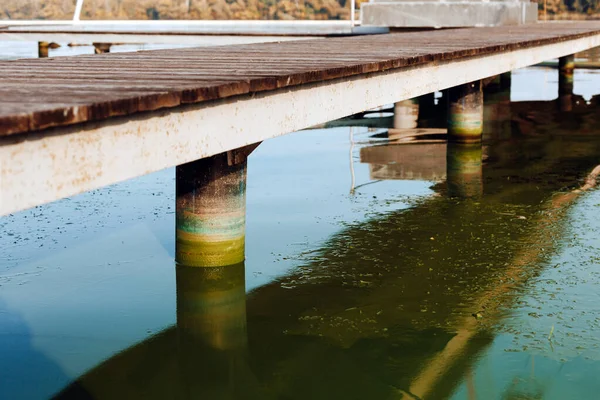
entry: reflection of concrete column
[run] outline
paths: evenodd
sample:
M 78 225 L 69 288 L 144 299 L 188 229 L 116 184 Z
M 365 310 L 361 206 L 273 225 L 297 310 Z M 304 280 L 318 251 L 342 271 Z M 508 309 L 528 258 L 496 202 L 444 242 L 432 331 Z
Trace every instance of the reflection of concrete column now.
M 483 102 L 482 81 L 476 81 L 451 88 L 450 87 L 448 99 L 448 141 L 462 143 L 475 143 L 481 141 L 483 126 Z
M 483 123 L 483 136 L 486 140 L 488 138 L 495 139 L 505 139 L 511 137 L 511 117 L 510 94 L 510 82 L 511 78 L 509 73 L 500 75 L 490 84 L 484 88 Z
M 38 57 L 41 58 L 47 58 L 49 54 L 49 50 L 50 44 L 47 42 L 38 42 Z
M 250 392 L 256 394 L 256 383 L 247 363 L 247 341 L 244 263 L 222 267 L 190 267 L 181 264 L 177 266 L 177 317 L 179 376 L 182 382 L 181 393 L 178 397 L 186 399 L 204 398 L 209 399 L 231 399 L 246 398 Z
M 214 349 L 223 350 L 242 349 L 246 347 L 246 320 L 245 281 L 244 262 L 222 267 L 212 267 L 198 268 L 179 264 L 176 269 L 177 279 L 177 322 L 178 330 L 190 336 L 203 345 Z
M 572 111 L 572 100 L 574 80 L 574 72 L 575 62 L 574 55 L 559 58 L 559 107 L 561 111 Z
M 239 163 L 231 165 L 226 152 L 215 156 L 178 166 L 176 170 L 176 261 L 181 264 L 192 266 L 211 267 L 237 264 L 244 261 L 245 227 L 246 161 L 244 157 Z
M 448 143 L 447 152 L 447 179 L 448 195 L 451 197 L 470 198 L 482 196 L 483 192 L 482 155 L 482 147 L 480 143 L 467 144 L 457 143 Z
M 417 127 L 419 115 L 419 102 L 416 98 L 414 99 L 406 100 L 395 103 L 394 108 L 394 129 L 412 129 Z
M 95 54 L 100 54 L 109 53 L 112 45 L 111 43 L 93 43 L 94 48 L 95 50 Z

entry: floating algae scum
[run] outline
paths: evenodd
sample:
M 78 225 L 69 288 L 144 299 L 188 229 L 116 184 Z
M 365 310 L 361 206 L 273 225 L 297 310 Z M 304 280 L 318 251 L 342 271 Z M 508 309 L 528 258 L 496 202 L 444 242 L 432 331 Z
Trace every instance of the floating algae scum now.
M 499 305 L 506 308 L 506 304 L 502 304 L 515 288 L 527 281 L 528 277 L 540 273 L 532 266 L 539 264 L 539 260 L 551 253 L 557 237 L 561 228 L 558 222 L 562 219 L 569 206 L 576 200 L 579 195 L 595 187 L 600 173 L 600 164 L 591 171 L 587 177 L 583 186 L 568 193 L 558 194 L 548 202 L 534 223 L 537 227 L 536 231 L 528 238 L 529 243 L 523 243 L 524 250 L 516 254 L 515 258 L 507 263 L 508 267 L 504 270 L 501 283 L 483 293 L 472 305 L 472 310 L 479 310 L 458 323 L 455 337 L 450 340 L 442 351 L 432 359 L 411 384 L 410 393 L 424 399 L 438 380 L 446 373 L 458 356 L 464 352 L 469 343 L 478 333 L 478 318 L 486 318 L 486 323 L 497 318 Z M 554 326 L 548 336 L 549 341 L 554 330 Z

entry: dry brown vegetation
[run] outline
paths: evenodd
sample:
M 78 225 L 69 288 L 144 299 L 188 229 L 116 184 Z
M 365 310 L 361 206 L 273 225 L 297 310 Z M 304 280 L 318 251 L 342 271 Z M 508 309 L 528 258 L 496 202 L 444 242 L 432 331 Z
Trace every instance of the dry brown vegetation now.
M 349 19 L 349 0 L 86 0 L 82 12 L 81 19 L 221 19 Z M 75 0 L 3 0 L 0 9 L 0 19 L 71 19 L 75 8 Z
M 85 0 L 81 19 L 192 19 L 196 20 L 231 19 L 273 19 L 277 20 L 294 19 L 349 19 L 349 0 Z M 1 0 L 0 11 L 0 19 L 71 19 L 74 12 L 76 0 Z M 539 0 L 540 19 L 573 19 L 596 18 L 600 15 L 600 0 Z

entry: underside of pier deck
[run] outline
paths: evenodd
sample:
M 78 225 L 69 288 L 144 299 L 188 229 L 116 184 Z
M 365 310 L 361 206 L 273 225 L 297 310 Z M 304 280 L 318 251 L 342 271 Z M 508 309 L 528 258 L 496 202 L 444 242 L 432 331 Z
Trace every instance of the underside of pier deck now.
M 1 188 L 0 215 L 237 148 L 375 107 L 484 78 L 600 45 L 600 22 L 545 23 L 518 27 L 477 28 L 398 33 L 383 35 L 333 38 L 292 42 L 168 50 L 0 62 L 0 182 Z

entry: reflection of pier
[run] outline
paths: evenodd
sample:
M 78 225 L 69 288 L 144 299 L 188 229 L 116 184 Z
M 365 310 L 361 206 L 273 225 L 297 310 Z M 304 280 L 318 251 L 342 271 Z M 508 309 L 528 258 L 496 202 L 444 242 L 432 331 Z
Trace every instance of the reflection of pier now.
M 446 143 L 431 143 L 427 144 L 399 145 L 392 144 L 363 147 L 360 151 L 360 162 L 369 164 L 370 174 L 370 178 L 374 180 L 393 179 L 399 179 L 410 180 L 415 179 L 422 180 L 441 181 L 446 179 Z
M 510 73 L 488 80 L 484 89 L 485 100 L 483 104 L 483 148 L 454 145 L 449 149 L 447 145 L 447 129 L 440 128 L 444 123 L 440 116 L 445 116 L 446 99 L 443 95 L 435 104 L 432 97 L 424 96 L 416 101 L 397 103 L 394 110 L 400 113 L 391 118 L 384 113 L 380 118 L 359 119 L 353 118 L 345 119 L 328 124 L 328 126 L 341 126 L 348 123 L 354 126 L 364 126 L 376 128 L 387 128 L 387 133 L 379 133 L 372 137 L 387 140 L 384 144 L 378 143 L 360 148 L 360 162 L 369 164 L 371 180 L 420 180 L 441 181 L 448 179 L 449 190 L 457 195 L 471 197 L 466 193 L 482 193 L 482 162 L 486 159 L 489 148 L 484 144 L 488 141 L 494 141 L 494 146 L 502 146 L 502 142 L 524 136 L 560 135 L 563 130 L 571 131 L 575 129 L 582 134 L 596 132 L 597 120 L 591 110 L 595 110 L 598 104 L 597 95 L 588 101 L 572 93 L 573 83 L 568 71 L 561 74 L 558 97 L 555 101 L 533 101 L 510 103 Z M 481 187 L 475 190 L 473 185 Z
M 202 267 L 177 266 L 177 328 L 166 330 L 102 364 L 55 396 L 56 399 L 86 398 L 107 399 L 259 399 L 259 385 L 249 366 L 247 332 L 244 263 L 222 267 Z

